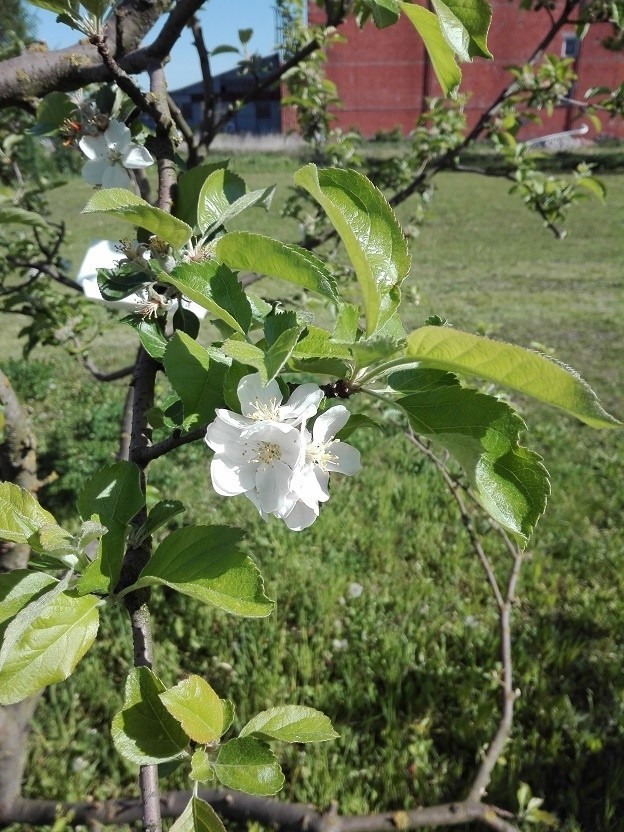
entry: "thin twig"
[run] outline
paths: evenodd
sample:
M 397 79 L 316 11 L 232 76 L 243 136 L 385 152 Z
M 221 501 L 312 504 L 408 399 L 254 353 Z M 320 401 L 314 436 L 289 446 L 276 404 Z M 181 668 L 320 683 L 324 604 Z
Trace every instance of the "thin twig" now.
M 503 528 L 491 520 L 491 525 L 501 534 L 505 547 L 512 556 L 513 564 L 508 578 L 504 597 L 491 563 L 484 550 L 462 496 L 462 490 L 474 497 L 471 491 L 453 476 L 447 467 L 426 444 L 418 439 L 410 429 L 407 435 L 410 442 L 422 452 L 438 469 L 458 506 L 463 524 L 470 539 L 471 544 L 483 568 L 495 599 L 499 614 L 499 629 L 502 672 L 502 700 L 501 715 L 495 734 L 486 751 L 470 788 L 467 800 L 470 803 L 481 801 L 485 795 L 494 769 L 499 760 L 509 736 L 513 722 L 514 703 L 519 693 L 513 689 L 513 662 L 511 642 L 511 616 L 515 593 L 524 554 L 511 540 Z
M 214 136 L 214 126 L 216 117 L 214 88 L 209 55 L 204 41 L 202 28 L 197 17 L 194 16 L 189 24 L 192 32 L 194 44 L 198 55 L 202 77 L 203 90 L 204 94 L 204 117 L 201 132 L 200 144 L 205 144 L 209 135 Z

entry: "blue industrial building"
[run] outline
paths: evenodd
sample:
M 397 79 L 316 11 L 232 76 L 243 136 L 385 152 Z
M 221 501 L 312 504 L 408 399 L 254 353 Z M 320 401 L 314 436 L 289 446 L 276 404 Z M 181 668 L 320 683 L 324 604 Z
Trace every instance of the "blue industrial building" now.
M 240 108 L 224 126 L 223 132 L 260 135 L 281 132 L 281 104 L 280 85 L 276 84 L 262 91 L 259 98 Z M 233 104 L 248 94 L 259 80 L 273 72 L 279 65 L 279 57 L 276 53 L 261 59 L 259 68 L 254 72 L 242 73 L 238 68 L 213 76 L 214 106 L 217 119 Z M 184 118 L 192 129 L 200 129 L 204 118 L 204 88 L 202 82 L 198 82 L 171 92 L 171 96 L 181 111 Z

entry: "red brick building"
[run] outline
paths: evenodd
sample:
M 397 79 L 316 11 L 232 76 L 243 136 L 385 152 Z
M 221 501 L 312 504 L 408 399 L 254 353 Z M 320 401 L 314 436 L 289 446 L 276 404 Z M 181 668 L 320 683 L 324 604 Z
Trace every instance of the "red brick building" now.
M 344 107 L 335 111 L 337 126 L 345 130 L 355 126 L 367 138 L 382 130 L 387 131 L 399 126 L 405 133 L 412 129 L 416 118 L 426 107 L 426 99 L 442 94 L 423 44 L 410 22 L 403 15 L 397 24 L 378 31 L 371 22 L 360 31 L 351 17 L 339 30 L 348 42 L 330 47 L 326 67 L 327 75 L 337 86 Z M 466 112 L 469 127 L 475 123 L 481 113 L 512 78 L 504 66 L 525 63 L 549 28 L 549 19 L 544 12 L 521 11 L 516 3 L 505 0 L 491 0 L 493 15 L 488 41 L 494 60 L 488 61 L 477 58 L 471 63 L 461 64 L 462 80 L 460 91 L 469 94 Z M 616 86 L 624 81 L 624 54 L 606 50 L 601 42 L 611 31 L 610 24 L 596 24 L 582 42 L 577 39 L 574 25 L 566 26 L 557 34 L 549 49 L 553 53 L 574 58 L 578 80 L 570 94 L 580 100 L 588 88 L 598 85 Z M 527 138 L 567 130 L 582 123 L 574 120 L 575 108 L 563 105 L 557 108 L 553 116 L 542 125 L 526 125 L 521 136 Z M 623 121 L 603 119 L 603 133 L 624 137 Z M 309 0 L 309 23 L 324 22 L 324 12 Z M 284 128 L 292 127 L 293 113 L 284 112 Z M 590 136 L 596 133 L 590 124 Z

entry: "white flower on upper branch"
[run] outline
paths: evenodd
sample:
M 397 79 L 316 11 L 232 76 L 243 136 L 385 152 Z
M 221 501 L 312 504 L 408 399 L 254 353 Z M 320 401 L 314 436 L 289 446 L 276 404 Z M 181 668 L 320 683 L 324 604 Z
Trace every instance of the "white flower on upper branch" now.
M 360 469 L 359 451 L 333 437 L 347 422 L 350 413 L 343 405 L 333 407 L 317 418 L 311 432 L 304 425 L 316 414 L 323 394 L 316 384 L 299 385 L 284 405 L 279 385 L 274 381 L 263 387 L 258 373 L 243 378 L 237 387 L 243 415 L 224 409 L 217 409 L 215 420 L 207 427 L 206 442 L 215 453 L 211 465 L 211 477 L 214 489 L 223 496 L 246 495 L 266 520 L 272 514 L 280 518 L 293 530 L 300 530 L 311 525 L 319 514 L 319 504 L 329 498 L 328 480 L 330 471 L 351 475 Z
M 124 124 L 112 118 L 104 134 L 83 136 L 79 143 L 80 148 L 87 157 L 87 161 L 83 167 L 82 176 L 89 184 L 100 185 L 104 188 L 118 187 L 127 188 L 131 186 L 131 179 L 127 169 L 144 168 L 154 163 L 154 159 L 146 148 L 131 141 L 131 130 Z

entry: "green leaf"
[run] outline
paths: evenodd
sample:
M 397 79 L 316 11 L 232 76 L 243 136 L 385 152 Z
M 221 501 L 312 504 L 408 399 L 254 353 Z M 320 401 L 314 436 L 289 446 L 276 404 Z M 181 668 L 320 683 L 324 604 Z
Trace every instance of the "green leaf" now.
M 232 739 L 221 747 L 214 767 L 216 776 L 225 786 L 251 794 L 260 795 L 274 795 L 282 788 L 284 781 L 284 776 L 278 763 L 271 750 L 265 743 L 250 737 Z
M 208 352 L 195 341 L 182 332 L 176 332 L 168 343 L 163 359 L 163 364 L 169 381 L 182 402 L 184 407 L 185 424 L 205 424 L 214 418 L 215 409 L 223 404 L 223 388 L 227 367 L 223 364 L 210 360 Z
M 206 162 L 179 175 L 174 207 L 174 215 L 185 222 L 192 228 L 197 227 L 198 222 L 197 218 L 199 198 L 204 182 L 215 170 L 227 168 L 229 161 Z
M 60 590 L 67 582 L 59 582 L 54 589 L 32 601 L 21 609 L 6 628 L 0 655 L 0 704 L 5 705 L 20 701 L 51 684 L 62 681 L 69 676 L 93 642 L 97 633 L 99 618 L 97 608 L 99 601 L 93 596 L 73 597 Z
M 75 590 L 81 595 L 87 595 L 92 593 L 105 594 L 113 591 L 118 580 L 125 549 L 128 527 L 125 523 L 110 520 L 107 524 L 107 533 L 101 538 L 96 559 L 85 568 Z
M 219 219 L 230 206 L 246 193 L 246 185 L 242 178 L 226 169 L 217 169 L 209 175 L 203 183 L 198 202 L 198 228 L 203 232 L 215 223 L 220 224 Z
M 120 461 L 105 467 L 94 474 L 85 484 L 78 497 L 77 508 L 83 518 L 88 518 L 95 514 L 99 516 L 101 522 L 106 525 L 111 522 L 128 523 L 144 505 L 145 499 L 140 486 L 140 472 L 138 466 L 126 461 Z
M 284 311 L 277 309 L 273 309 L 265 318 L 263 322 L 263 328 L 266 343 L 269 347 L 274 344 L 278 337 L 287 330 L 298 326 L 297 316 L 294 311 Z
M 140 486 L 140 472 L 137 466 L 130 462 L 120 461 L 104 468 L 94 474 L 85 484 L 79 496 L 77 504 L 78 510 L 82 517 L 97 515 L 108 530 L 101 540 L 97 559 L 85 569 L 78 587 L 80 593 L 112 591 L 118 579 L 124 553 L 127 530 L 127 524 L 144 505 L 145 499 Z
M 160 694 L 160 698 L 170 714 L 181 723 L 182 727 L 186 733 L 193 741 L 203 744 L 211 743 L 220 738 L 226 727 L 224 717 L 224 703 L 208 683 L 199 676 L 191 675 L 190 677 Z
M 0 486 L 0 539 L 20 544 L 26 544 L 31 536 L 39 529 L 45 525 L 57 525 L 53 515 L 41 507 L 35 498 L 27 491 L 12 483 L 2 482 Z
M 98 191 L 89 200 L 82 213 L 96 213 L 113 216 L 145 229 L 176 248 L 180 248 L 191 237 L 191 229 L 189 225 L 175 217 L 151 205 L 128 190 L 121 188 L 110 188 Z
M 226 832 L 225 827 L 211 806 L 204 801 L 196 797 L 192 797 L 183 812 L 170 828 L 169 832 Z
M 69 11 L 70 7 L 69 0 L 27 0 L 30 4 L 56 14 L 60 14 Z
M 518 435 L 525 426 L 520 417 L 505 403 L 493 397 L 453 385 L 406 396 L 397 401 L 407 414 L 412 428 L 418 434 L 430 436 L 447 450 L 462 466 L 482 505 L 495 520 L 523 541 L 527 541 L 537 521 L 543 512 L 550 489 L 547 474 L 538 455 L 518 445 Z
M 222 54 L 230 53 L 234 53 L 239 54 L 240 50 L 236 47 L 231 45 L 225 44 L 221 44 L 216 47 L 210 51 L 210 55 L 215 56 Z
M 165 688 L 161 681 L 146 667 L 139 667 L 131 670 L 126 681 L 125 694 L 123 707 L 113 718 L 111 729 L 113 741 L 118 752 L 129 761 L 139 765 L 148 765 L 160 763 L 179 758 L 188 744 L 188 738 L 177 720 L 172 717 L 160 699 L 160 694 L 164 692 Z
M 137 333 L 142 346 L 151 357 L 157 360 L 161 360 L 165 352 L 168 342 L 163 330 L 163 325 L 160 319 L 152 319 L 144 318 L 134 315 L 131 315 L 123 317 L 120 322 L 129 324 Z
M 445 95 L 454 95 L 461 81 L 461 73 L 454 57 L 454 50 L 448 43 L 444 36 L 439 19 L 434 13 L 420 6 L 402 1 L 400 7 L 417 30 L 424 43 L 431 60 L 436 76 Z
M 362 294 L 368 335 L 373 333 L 379 321 L 383 296 L 398 288 L 410 269 L 410 259 L 406 241 L 397 219 L 382 193 L 364 176 L 354 171 L 334 168 L 319 170 L 312 163 L 295 172 L 294 182 L 309 192 L 321 205 L 341 237 L 355 270 Z
M 5 573 L 0 573 L 0 626 L 9 621 L 26 606 L 42 594 L 44 590 L 48 590 L 52 586 L 57 583 L 56 579 L 46 574 L 23 569 Z
M 294 351 L 295 358 L 336 358 L 352 360 L 352 356 L 350 348 L 345 343 L 335 343 L 329 333 L 325 330 L 319 327 L 309 326 L 305 335 L 297 344 Z
M 399 15 L 399 5 L 397 0 L 368 0 L 368 4 L 371 9 L 371 13 L 375 24 L 377 28 L 382 29 L 394 24 L 398 21 Z
M 244 334 L 248 331 L 252 320 L 252 309 L 246 295 L 235 274 L 224 265 L 211 261 L 206 261 L 196 264 L 184 263 L 175 267 L 170 275 L 162 275 L 162 282 L 170 283 L 180 290 L 184 295 L 208 311 L 216 318 L 223 321 L 234 330 Z
M 116 269 L 97 269 L 97 284 L 103 299 L 114 302 L 124 299 L 135 292 L 138 288 L 143 286 L 147 282 L 151 282 L 154 277 L 146 272 L 129 269 L 122 267 L 123 271 Z
M 15 206 L 10 203 L 2 203 L 0 206 L 0 225 L 15 224 L 27 225 L 36 228 L 48 228 L 48 224 L 42 216 L 32 211 L 29 211 Z
M 543 355 L 515 346 L 445 327 L 423 327 L 407 336 L 407 354 L 424 366 L 483 378 L 503 386 L 508 387 L 559 409 L 594 427 L 618 427 L 623 425 L 603 409 L 591 388 L 571 369 Z
M 55 524 L 41 526 L 28 540 L 28 545 L 34 550 L 39 553 L 48 555 L 52 557 L 62 557 L 76 552 L 77 548 L 71 534 Z
M 141 574 L 135 588 L 156 583 L 164 584 L 185 594 L 237 615 L 248 617 L 266 617 L 272 610 L 273 604 L 264 594 L 263 582 L 259 572 L 251 560 L 235 547 L 244 535 L 240 530 L 224 526 L 196 526 L 183 528 L 172 533 L 159 545 Z
M 359 309 L 355 304 L 345 303 L 340 306 L 338 314 L 332 335 L 334 341 L 352 344 L 356 341 L 358 335 L 359 321 L 360 314 Z
M 440 387 L 459 386 L 459 380 L 451 373 L 440 370 L 421 367 L 411 369 L 401 370 L 389 375 L 387 380 L 390 387 L 399 392 L 407 393 L 418 392 L 426 392 L 440 388 Z
M 243 45 L 247 44 L 251 38 L 253 34 L 253 28 L 244 28 L 238 30 L 238 36 L 241 43 Z
M 293 353 L 303 330 L 303 326 L 297 326 L 282 332 L 276 340 L 265 353 L 255 345 L 229 338 L 222 346 L 224 353 L 240 363 L 253 367 L 259 371 L 264 385 L 277 376 Z
M 491 54 L 487 48 L 487 35 L 491 19 L 491 10 L 487 0 L 432 0 L 432 4 L 437 15 L 441 30 L 447 42 L 451 46 L 462 61 L 468 61 L 475 57 L 492 58 Z
M 230 268 L 249 271 L 278 278 L 334 300 L 338 299 L 335 280 L 322 261 L 314 255 L 298 246 L 281 242 L 265 236 L 242 231 L 225 234 L 217 242 L 215 248 L 216 257 Z
M 103 17 L 110 4 L 110 0 L 81 0 L 82 5 L 92 14 L 99 19 Z
M 213 767 L 208 753 L 203 748 L 199 748 L 193 753 L 191 761 L 191 769 L 190 776 L 191 780 L 198 782 L 206 782 L 214 779 L 215 776 Z
M 252 735 L 263 740 L 277 740 L 292 743 L 323 742 L 338 738 L 338 734 L 333 728 L 328 717 L 319 711 L 305 706 L 289 705 L 291 706 L 274 707 L 262 712 L 250 720 L 241 731 L 239 736 L 243 737 Z
M 150 536 L 157 530 L 169 522 L 174 517 L 186 510 L 184 505 L 181 501 L 175 500 L 164 500 L 156 503 L 150 511 L 145 522 L 140 528 L 137 533 L 140 538 L 144 539 Z
M 204 183 L 199 196 L 197 223 L 202 233 L 217 229 L 246 209 L 258 204 L 264 204 L 268 209 L 274 192 L 274 187 L 253 191 L 248 193 L 243 179 L 227 170 L 222 169 L 212 172 Z

